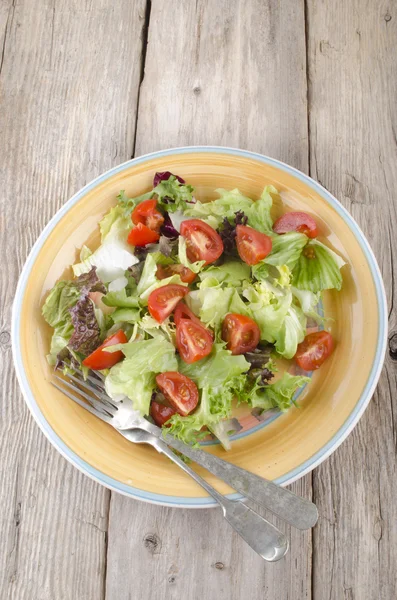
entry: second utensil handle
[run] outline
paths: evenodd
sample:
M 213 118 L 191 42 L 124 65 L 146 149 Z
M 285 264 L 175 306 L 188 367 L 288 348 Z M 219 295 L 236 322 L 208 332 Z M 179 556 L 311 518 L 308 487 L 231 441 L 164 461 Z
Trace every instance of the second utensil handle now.
M 293 526 L 302 530 L 309 529 L 316 524 L 318 517 L 317 507 L 309 500 L 302 498 L 274 483 L 260 477 L 204 451 L 193 448 L 168 434 L 163 438 L 167 445 L 177 450 L 210 472 L 224 481 L 244 496 L 264 506 Z

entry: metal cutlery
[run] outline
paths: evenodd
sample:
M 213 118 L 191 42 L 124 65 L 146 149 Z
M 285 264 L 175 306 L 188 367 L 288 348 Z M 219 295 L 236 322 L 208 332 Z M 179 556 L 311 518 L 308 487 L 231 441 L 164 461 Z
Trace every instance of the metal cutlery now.
M 123 403 L 113 403 L 104 390 L 103 376 L 99 373 L 91 374 L 84 380 L 81 373 L 75 369 L 77 377 L 69 374 L 71 380 L 88 392 L 95 394 L 96 399 L 117 408 L 116 417 L 112 424 L 116 425 L 118 429 L 127 429 L 131 424 L 165 440 L 166 444 L 189 458 L 225 482 L 245 497 L 256 502 L 269 510 L 291 525 L 302 530 L 309 529 L 316 524 L 318 517 L 317 507 L 313 503 L 270 481 L 249 472 L 220 458 L 202 450 L 194 448 L 165 433 L 165 439 L 162 430 L 144 418 L 138 418 L 131 402 Z M 91 394 L 86 400 L 92 401 Z M 88 406 L 83 402 L 83 408 Z
M 292 525 L 300 529 L 307 529 L 315 525 L 318 515 L 316 506 L 311 502 L 294 494 L 288 490 L 204 451 L 189 446 L 169 435 L 164 435 L 164 431 L 138 415 L 134 410 L 132 402 L 115 402 L 105 393 L 103 377 L 100 373 L 94 372 L 84 379 L 81 372 L 75 369 L 75 375 L 68 374 L 69 381 L 55 374 L 61 386 L 52 381 L 53 385 L 88 411 L 115 427 L 119 433 L 134 443 L 146 443 L 152 445 L 158 451 L 165 454 L 191 476 L 211 494 L 222 507 L 224 515 L 230 523 L 265 560 L 277 560 L 286 554 L 288 542 L 280 531 L 241 502 L 236 503 L 220 494 L 177 456 L 170 448 L 177 450 L 221 479 L 245 496 L 264 506 Z M 256 538 L 251 541 L 248 522 L 256 529 Z M 257 536 L 258 518 L 260 521 L 262 534 Z M 242 518 L 247 525 L 241 534 Z
M 269 562 L 274 562 L 279 560 L 287 553 L 289 544 L 285 535 L 276 527 L 242 502 L 230 500 L 218 492 L 192 469 L 168 447 L 164 440 L 150 432 L 135 426 L 120 430 L 112 421 L 121 416 L 116 413 L 121 409 L 116 405 L 112 403 L 98 388 L 95 399 L 76 385 L 56 375 L 57 381 L 62 382 L 62 386 L 52 382 L 55 387 L 84 408 L 104 421 L 112 425 L 120 434 L 133 443 L 143 443 L 151 445 L 160 453 L 165 455 L 187 473 L 213 497 L 222 508 L 223 516 L 239 535 L 245 540 L 247 544 L 265 560 Z M 77 394 L 86 399 L 89 404 L 80 399 Z M 81 383 L 76 377 L 69 375 L 75 381 Z M 90 387 L 86 385 L 86 390 Z

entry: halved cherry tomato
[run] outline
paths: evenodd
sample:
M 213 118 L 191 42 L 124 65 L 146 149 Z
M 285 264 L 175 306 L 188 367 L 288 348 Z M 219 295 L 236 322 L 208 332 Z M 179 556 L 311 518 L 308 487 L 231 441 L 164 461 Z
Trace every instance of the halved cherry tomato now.
M 218 233 L 209 225 L 199 219 L 192 219 L 181 222 L 180 233 L 186 239 L 188 259 L 192 262 L 200 260 L 204 260 L 207 265 L 217 260 L 221 255 L 224 249 L 222 240 Z
M 199 398 L 198 388 L 192 380 L 186 376 L 178 372 L 171 371 L 162 373 L 156 376 L 156 381 L 158 386 L 166 398 L 179 414 L 186 416 L 197 406 Z
M 193 363 L 205 357 L 211 352 L 213 344 L 213 340 L 209 331 L 201 324 L 197 324 L 194 320 L 181 318 L 176 328 L 176 345 L 182 359 L 189 364 Z
M 226 315 L 222 325 L 222 338 L 227 344 L 227 348 L 231 351 L 233 355 L 243 354 L 254 350 L 258 344 L 260 339 L 260 329 L 256 322 L 252 319 L 244 315 L 233 313 L 231 313 Z
M 149 294 L 148 301 L 148 309 L 152 317 L 160 323 L 161 323 L 171 314 L 178 303 L 189 291 L 189 288 L 176 284 L 169 284 L 156 289 Z
M 174 313 L 174 320 L 176 325 L 178 325 L 181 319 L 189 319 L 201 326 L 203 326 L 203 324 L 199 318 L 195 315 L 185 303 L 184 301 L 180 301 L 177 306 Z
M 250 265 L 254 265 L 258 263 L 270 253 L 272 248 L 272 241 L 270 237 L 248 226 L 242 225 L 238 225 L 236 228 L 237 235 L 236 240 L 237 249 L 240 257 L 244 262 Z
M 274 231 L 279 234 L 283 234 L 291 231 L 295 231 L 306 235 L 310 238 L 315 238 L 318 234 L 317 224 L 311 216 L 304 212 L 288 212 L 276 220 L 273 226 Z
M 144 246 L 150 243 L 154 243 L 158 241 L 160 237 L 159 233 L 151 229 L 145 225 L 140 223 L 131 229 L 126 242 L 134 246 Z
M 154 231 L 159 232 L 160 228 L 164 221 L 164 217 L 156 208 L 157 203 L 156 199 L 151 199 L 144 201 L 136 206 L 131 215 L 132 222 L 136 225 L 140 223 L 147 226 Z
M 161 428 L 177 411 L 172 407 L 161 404 L 155 401 L 152 401 L 150 407 L 150 414 L 157 425 Z
M 179 274 L 182 282 L 187 283 L 191 283 L 196 279 L 196 274 L 190 269 L 181 264 L 173 264 L 169 265 L 158 265 L 157 268 L 156 275 L 157 279 L 161 280 L 170 277 L 175 274 Z
M 207 330 L 213 340 L 213 333 L 210 329 L 206 328 L 202 322 L 190 309 L 183 300 L 177 306 L 174 312 L 174 321 L 177 327 L 181 319 L 189 319 Z
M 298 346 L 297 351 L 295 356 L 295 360 L 299 367 L 307 371 L 318 369 L 332 352 L 334 347 L 334 343 L 331 334 L 325 331 L 319 331 L 307 335 L 303 341 Z
M 112 353 L 104 351 L 104 348 L 114 345 L 127 343 L 128 340 L 123 330 L 121 329 L 114 334 L 110 336 L 93 352 L 89 356 L 83 360 L 82 364 L 94 370 L 100 370 L 109 368 L 113 366 L 124 358 L 124 355 L 122 351 L 117 351 Z

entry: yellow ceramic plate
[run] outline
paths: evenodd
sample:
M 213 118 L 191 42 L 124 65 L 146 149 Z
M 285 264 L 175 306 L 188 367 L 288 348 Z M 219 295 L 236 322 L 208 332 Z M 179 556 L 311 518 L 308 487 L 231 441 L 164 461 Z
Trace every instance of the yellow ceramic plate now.
M 213 500 L 174 465 L 149 447 L 130 444 L 114 430 L 75 404 L 49 384 L 52 374 L 45 358 L 49 348 L 50 332 L 41 315 L 42 299 L 59 278 L 72 275 L 68 266 L 74 262 L 82 245 L 98 243 L 98 222 L 115 202 L 116 195 L 123 188 L 131 198 L 150 189 L 154 172 L 169 170 L 180 175 L 196 188 L 196 195 L 200 200 L 213 198 L 215 188 L 239 188 L 242 193 L 253 198 L 258 197 L 266 184 L 273 184 L 280 190 L 284 208 L 307 211 L 314 216 L 320 228 L 320 239 L 344 257 L 348 264 L 343 269 L 343 288 L 340 293 L 328 292 L 324 300 L 325 315 L 333 318 L 331 329 L 337 346 L 332 356 L 315 375 L 300 397 L 300 408 L 292 407 L 287 413 L 257 425 L 234 441 L 230 452 L 226 455 L 219 445 L 208 446 L 209 451 L 264 477 L 286 484 L 302 476 L 324 460 L 346 437 L 360 418 L 374 391 L 383 362 L 386 339 L 386 303 L 382 281 L 376 261 L 364 236 L 350 215 L 325 189 L 302 173 L 278 161 L 250 152 L 226 148 L 192 147 L 164 151 L 137 158 L 107 172 L 78 192 L 54 217 L 39 237 L 24 267 L 17 290 L 13 312 L 13 353 L 18 377 L 27 403 L 36 420 L 52 444 L 71 462 L 85 473 L 108 487 L 132 497 L 166 505 L 199 507 L 215 505 Z M 230 488 L 208 475 L 209 480 L 222 492 L 231 493 Z M 281 212 L 281 206 L 275 206 L 275 215 Z

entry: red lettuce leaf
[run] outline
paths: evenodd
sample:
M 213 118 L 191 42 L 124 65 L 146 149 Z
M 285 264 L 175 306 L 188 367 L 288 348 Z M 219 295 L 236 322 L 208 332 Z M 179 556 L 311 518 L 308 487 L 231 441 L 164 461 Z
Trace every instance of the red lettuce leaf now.
M 168 180 L 171 176 L 175 176 L 178 181 L 182 184 L 185 184 L 185 180 L 177 175 L 175 175 L 168 171 L 164 171 L 166 172 L 156 172 L 154 178 L 153 183 L 153 187 L 156 187 L 160 182 L 161 181 Z

